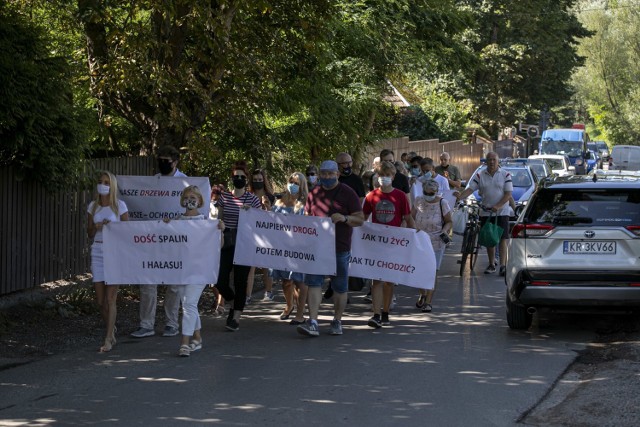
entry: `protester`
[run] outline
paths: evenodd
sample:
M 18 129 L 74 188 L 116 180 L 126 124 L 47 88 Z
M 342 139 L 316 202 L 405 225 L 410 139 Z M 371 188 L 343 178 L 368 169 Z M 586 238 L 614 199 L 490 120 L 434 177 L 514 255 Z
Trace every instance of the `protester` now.
M 338 181 L 339 168 L 336 162 L 332 160 L 326 160 L 320 166 L 320 185 L 310 192 L 305 205 L 305 213 L 312 216 L 329 217 L 335 225 L 336 276 L 331 277 L 331 285 L 334 292 L 333 300 L 334 306 L 334 317 L 331 323 L 330 334 L 335 335 L 342 335 L 342 315 L 347 302 L 348 280 L 348 271 L 350 255 L 352 228 L 362 225 L 364 217 L 357 194 L 348 186 Z M 322 284 L 325 276 L 306 274 L 303 279 L 309 287 L 308 294 L 309 320 L 297 328 L 298 332 L 310 336 L 319 336 L 318 314 L 322 298 Z
M 421 175 L 417 179 L 418 182 L 420 182 L 420 190 L 417 195 L 422 195 L 422 186 L 427 180 L 432 179 L 436 180 L 439 185 L 439 195 L 442 195 L 444 191 L 450 190 L 448 179 L 443 176 L 437 174 L 434 170 L 434 161 L 430 158 L 427 157 L 420 160 Z
M 440 153 L 440 165 L 435 167 L 435 172 L 440 175 L 446 178 L 448 182 L 449 188 L 457 188 L 461 186 L 461 175 L 459 169 L 455 166 L 450 164 L 450 154 L 446 152 Z
M 117 311 L 116 302 L 119 285 L 106 285 L 104 276 L 103 243 L 103 227 L 111 222 L 125 221 L 129 220 L 128 209 L 125 203 L 118 199 L 118 190 L 116 177 L 107 170 L 100 174 L 96 188 L 97 192 L 96 198 L 87 207 L 87 233 L 89 238 L 94 240 L 91 246 L 91 268 L 96 298 L 106 329 L 104 344 L 100 347 L 99 352 L 109 352 L 116 343 L 116 332 L 115 323 Z
M 240 209 L 244 207 L 251 207 L 260 209 L 262 206 L 260 201 L 256 196 L 245 189 L 247 184 L 247 170 L 245 161 L 236 161 L 232 168 L 232 176 L 234 189 L 230 192 L 226 191 L 222 193 L 218 202 L 219 218 L 223 219 L 225 225 L 224 244 L 221 251 L 220 266 L 217 287 L 224 299 L 232 305 L 226 323 L 226 329 L 230 331 L 237 331 L 239 327 L 239 321 L 245 306 L 246 299 L 247 279 L 250 267 L 233 263 L 239 215 Z M 230 276 L 233 271 L 233 290 L 230 285 Z
M 309 165 L 306 169 L 305 174 L 306 177 L 308 190 L 311 191 L 317 184 L 318 186 L 318 176 L 319 178 L 317 166 L 313 165 Z
M 409 170 L 410 158 L 408 153 L 405 152 L 401 154 L 401 158 L 400 159 L 405 170 L 407 171 Z
M 410 192 L 410 187 L 408 178 L 404 175 L 396 172 L 395 176 L 393 178 L 393 187 L 403 191 L 408 197 Z M 380 154 L 380 161 L 387 161 L 393 163 L 395 162 L 394 155 L 393 151 L 388 149 L 383 149 Z
M 422 186 L 423 190 L 423 196 L 416 197 L 411 214 L 415 221 L 415 229 L 424 231 L 429 235 L 435 255 L 436 263 L 436 271 L 440 269 L 446 246 L 449 239 L 448 235 L 452 227 L 451 209 L 447 201 L 438 196 L 439 188 L 439 184 L 435 179 L 430 179 L 425 181 Z M 432 301 L 437 281 L 437 275 L 433 290 L 428 290 L 420 289 L 419 296 L 416 307 L 421 308 L 423 312 L 432 312 Z
M 363 212 L 365 216 L 365 221 L 373 214 L 372 222 L 400 228 L 404 222 L 408 228 L 414 228 L 414 222 L 411 213 L 407 196 L 400 190 L 392 188 L 392 181 L 397 172 L 395 167 L 391 162 L 383 161 L 377 171 L 380 188 L 371 192 L 366 196 L 363 208 Z M 390 308 L 393 297 L 394 283 L 374 280 L 372 287 L 373 317 L 368 321 L 368 325 L 375 328 L 390 324 L 389 315 Z
M 179 286 L 179 298 L 182 304 L 183 311 L 182 322 L 182 335 L 178 355 L 182 357 L 189 357 L 192 352 L 202 349 L 201 322 L 198 310 L 198 303 L 206 284 L 189 284 Z M 204 199 L 202 194 L 198 187 L 193 185 L 185 188 L 182 193 L 180 200 L 180 205 L 185 208 L 185 213 L 181 214 L 180 220 L 206 220 L 207 218 L 197 210 L 204 205 Z M 218 224 L 219 230 L 224 230 L 224 224 L 221 219 Z M 169 223 L 169 219 L 165 217 L 164 222 Z
M 404 163 L 400 161 L 395 161 L 394 163 L 394 167 L 395 167 L 397 172 L 402 174 L 403 175 L 408 177 L 409 175 L 408 169 Z
M 155 335 L 155 323 L 157 300 L 158 285 L 144 285 L 139 286 L 140 292 L 140 308 L 139 310 L 140 322 L 139 328 L 130 335 L 138 339 Z M 167 285 L 165 288 L 164 308 L 166 319 L 166 324 L 162 334 L 163 337 L 171 337 L 175 336 L 179 333 L 178 324 L 180 301 L 178 295 L 179 287 L 172 285 Z M 179 152 L 174 146 L 166 145 L 159 149 L 157 155 L 158 170 L 161 172 L 155 176 L 170 177 L 186 177 L 186 175 L 177 169 L 179 158 Z
M 420 156 L 415 156 L 410 159 L 409 177 L 415 179 L 421 175 L 422 171 L 421 172 L 420 162 L 423 158 Z M 412 183 L 415 182 L 414 180 Z
M 211 219 L 218 219 L 218 208 L 217 206 L 220 195 L 225 189 L 224 184 L 219 184 L 212 186 L 211 191 L 209 217 Z
M 263 210 L 270 210 L 275 200 L 272 186 L 267 177 L 266 171 L 261 169 L 257 169 L 252 172 L 251 182 L 248 190 L 261 200 Z M 272 279 L 267 268 L 259 268 L 262 274 L 265 291 L 263 300 L 268 301 L 273 301 L 274 295 L 272 287 L 273 283 Z M 246 296 L 247 294 L 246 303 L 251 303 L 255 276 L 255 267 L 251 267 L 248 277 Z
M 281 270 L 271 270 L 271 275 L 274 281 L 281 279 L 283 291 L 286 303 L 285 308 L 280 316 L 280 320 L 288 320 L 295 307 L 297 307 L 296 316 L 289 322 L 293 325 L 301 325 L 304 321 L 304 309 L 306 304 L 307 294 L 307 287 L 304 283 L 303 273 L 292 272 Z M 304 208 L 308 194 L 305 176 L 299 172 L 294 172 L 289 176 L 287 188 L 280 199 L 276 201 L 272 209 L 273 212 L 289 215 L 304 215 Z
M 507 244 L 509 225 L 509 200 L 512 195 L 513 188 L 511 174 L 506 170 L 500 167 L 498 154 L 494 152 L 489 152 L 486 156 L 486 161 L 487 167 L 476 173 L 471 179 L 466 189 L 460 193 L 454 192 L 456 196 L 456 202 L 461 199 L 465 199 L 475 191 L 478 190 L 482 195 L 482 205 L 490 210 L 490 212 L 481 209 L 480 213 L 481 217 L 481 223 L 485 224 L 491 213 L 497 215 L 497 225 L 503 229 L 503 233 L 499 245 L 500 275 L 504 277 L 506 270 Z M 491 274 L 496 272 L 495 256 L 496 246 L 487 248 L 487 252 L 489 260 L 489 265 L 484 272 L 486 274 Z

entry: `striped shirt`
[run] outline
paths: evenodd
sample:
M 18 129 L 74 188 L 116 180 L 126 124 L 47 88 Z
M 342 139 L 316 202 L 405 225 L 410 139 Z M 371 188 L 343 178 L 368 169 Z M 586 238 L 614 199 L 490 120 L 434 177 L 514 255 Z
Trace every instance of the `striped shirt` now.
M 226 228 L 237 228 L 238 224 L 239 212 L 243 205 L 248 205 L 254 208 L 260 209 L 262 205 L 260 200 L 252 193 L 247 191 L 237 199 L 231 192 L 222 192 L 218 200 L 218 207 L 223 208 L 223 220 Z

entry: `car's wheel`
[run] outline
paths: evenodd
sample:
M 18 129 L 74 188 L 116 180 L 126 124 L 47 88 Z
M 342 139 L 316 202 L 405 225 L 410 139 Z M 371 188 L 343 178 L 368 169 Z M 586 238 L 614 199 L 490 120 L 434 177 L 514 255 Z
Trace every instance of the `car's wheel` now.
M 532 315 L 528 313 L 526 307 L 512 303 L 508 295 L 506 297 L 506 312 L 507 320 L 508 324 L 511 329 L 522 330 L 527 330 L 531 326 L 532 320 Z

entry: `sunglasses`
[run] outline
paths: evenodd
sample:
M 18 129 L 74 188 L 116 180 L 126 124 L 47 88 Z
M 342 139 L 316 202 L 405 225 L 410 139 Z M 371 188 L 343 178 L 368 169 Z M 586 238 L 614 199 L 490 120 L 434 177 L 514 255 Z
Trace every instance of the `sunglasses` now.
M 315 176 L 316 174 L 317 173 L 310 172 L 305 174 L 307 175 L 305 176 Z

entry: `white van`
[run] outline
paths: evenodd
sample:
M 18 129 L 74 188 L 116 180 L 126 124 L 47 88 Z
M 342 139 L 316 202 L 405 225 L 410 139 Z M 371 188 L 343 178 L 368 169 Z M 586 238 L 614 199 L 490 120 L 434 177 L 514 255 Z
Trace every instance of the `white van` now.
M 622 145 L 615 145 L 611 152 L 611 157 L 613 161 L 613 169 L 639 171 L 640 169 L 640 146 Z

